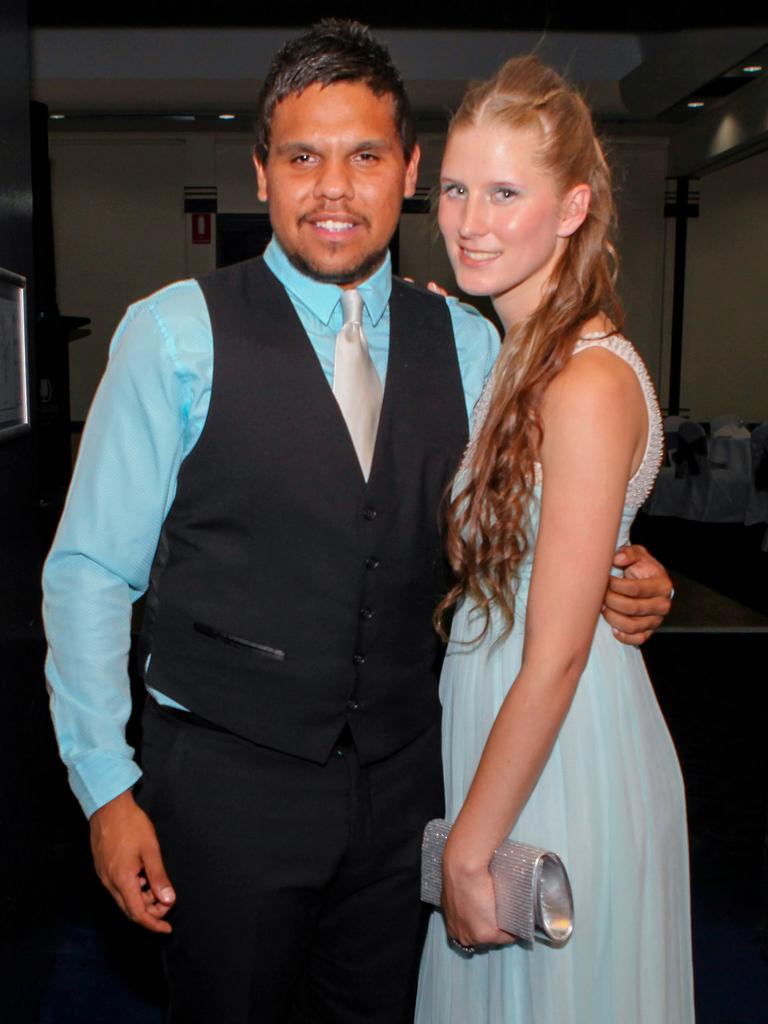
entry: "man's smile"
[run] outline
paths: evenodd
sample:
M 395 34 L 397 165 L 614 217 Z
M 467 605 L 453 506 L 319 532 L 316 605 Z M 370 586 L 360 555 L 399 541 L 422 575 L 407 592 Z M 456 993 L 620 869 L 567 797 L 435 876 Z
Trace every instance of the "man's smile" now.
M 364 219 L 348 213 L 333 213 L 324 212 L 307 215 L 299 219 L 299 224 L 308 225 L 313 232 L 321 237 L 330 236 L 335 241 L 342 241 L 353 236 L 359 229 L 367 227 L 367 223 Z

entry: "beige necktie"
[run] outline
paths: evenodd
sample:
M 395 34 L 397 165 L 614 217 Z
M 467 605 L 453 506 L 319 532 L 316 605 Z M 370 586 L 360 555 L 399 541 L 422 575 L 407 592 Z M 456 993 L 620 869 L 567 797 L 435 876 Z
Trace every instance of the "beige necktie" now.
M 382 402 L 382 385 L 369 353 L 367 342 L 362 327 L 362 298 L 355 289 L 343 290 L 341 298 L 344 322 L 336 340 L 333 383 L 333 391 L 345 420 L 365 478 L 369 478 Z

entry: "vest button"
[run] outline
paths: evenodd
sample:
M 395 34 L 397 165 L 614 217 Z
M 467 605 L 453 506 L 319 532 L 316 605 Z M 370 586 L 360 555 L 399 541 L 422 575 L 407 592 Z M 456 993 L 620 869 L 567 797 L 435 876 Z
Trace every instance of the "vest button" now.
M 356 711 L 360 709 L 360 705 L 357 701 L 353 700 L 349 700 L 347 703 L 347 708 L 351 711 Z
M 367 607 L 360 608 L 360 616 L 363 620 L 368 621 L 372 618 L 374 614 L 373 610 Z
M 365 567 L 370 570 L 373 570 L 379 567 L 381 563 L 379 558 L 375 556 L 371 556 L 366 559 L 365 563 Z
M 354 665 L 360 665 L 364 664 L 366 660 L 365 656 L 359 653 L 353 655 L 352 661 Z
M 377 510 L 371 506 L 364 508 L 362 514 L 365 519 L 369 521 L 373 521 L 377 516 Z

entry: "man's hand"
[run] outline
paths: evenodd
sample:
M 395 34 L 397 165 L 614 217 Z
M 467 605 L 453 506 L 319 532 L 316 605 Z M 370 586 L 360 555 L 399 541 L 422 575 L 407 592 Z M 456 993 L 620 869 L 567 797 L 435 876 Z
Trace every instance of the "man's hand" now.
M 449 297 L 448 291 L 434 281 L 429 281 L 426 286 L 426 289 L 444 297 Z M 404 276 L 402 280 L 412 283 L 416 283 L 414 278 L 409 276 Z
M 664 567 L 641 545 L 628 545 L 617 551 L 613 564 L 624 571 L 624 577 L 611 576 L 604 600 L 603 615 L 612 628 L 618 640 L 629 645 L 640 646 L 657 629 L 670 609 L 673 590 L 672 582 Z
M 155 830 L 149 818 L 137 804 L 131 792 L 126 791 L 96 811 L 90 819 L 91 847 L 98 876 L 125 914 L 132 920 L 153 932 L 168 933 L 172 930 L 170 924 L 163 919 L 175 902 L 176 896 L 163 864 Z

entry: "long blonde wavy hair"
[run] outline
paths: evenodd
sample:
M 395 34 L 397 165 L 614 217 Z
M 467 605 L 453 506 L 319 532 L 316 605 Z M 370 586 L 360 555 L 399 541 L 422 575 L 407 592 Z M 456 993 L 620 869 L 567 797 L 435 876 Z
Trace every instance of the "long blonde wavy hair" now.
M 587 218 L 573 234 L 545 286 L 538 309 L 508 330 L 496 367 L 489 409 L 459 486 L 446 500 L 446 548 L 456 581 L 438 607 L 434 620 L 444 637 L 446 614 L 462 596 L 470 599 L 484 619 L 480 637 L 488 631 L 492 606 L 497 606 L 503 617 L 505 635 L 514 624 L 516 577 L 530 544 L 528 514 L 543 431 L 540 409 L 545 390 L 567 362 L 584 323 L 602 313 L 620 330 L 624 319 L 615 287 L 617 259 L 611 236 L 615 221 L 610 172 L 585 102 L 568 82 L 533 56 L 509 60 L 492 79 L 470 87 L 452 121 L 448 131 L 485 124 L 503 129 L 537 129 L 540 144 L 536 158 L 545 172 L 552 175 L 560 196 L 576 185 L 586 183 L 592 192 Z

